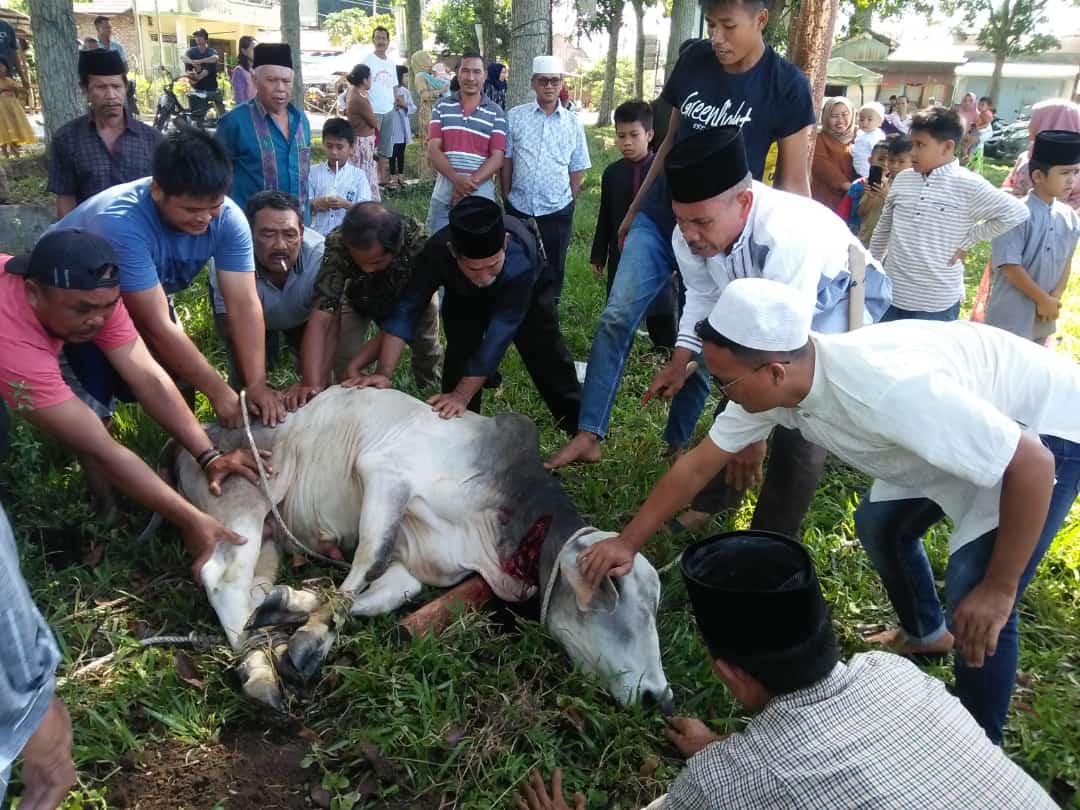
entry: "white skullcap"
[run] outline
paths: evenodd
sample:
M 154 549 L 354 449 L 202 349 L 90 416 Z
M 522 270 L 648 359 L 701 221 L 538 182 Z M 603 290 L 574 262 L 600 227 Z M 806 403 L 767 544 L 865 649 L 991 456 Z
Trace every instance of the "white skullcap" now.
M 537 75 L 541 74 L 548 75 L 565 75 L 564 66 L 561 59 L 552 55 L 541 55 L 534 58 L 532 68 L 532 75 Z
M 884 106 L 879 102 L 873 101 L 863 104 L 860 108 L 860 112 L 867 110 L 871 110 L 878 114 L 884 120 L 885 112 Z
M 789 285 L 768 279 L 747 278 L 734 280 L 727 285 L 708 318 L 708 323 L 719 333 L 729 340 L 747 348 L 763 351 L 792 351 L 800 348 L 808 342 L 814 307 L 803 292 Z

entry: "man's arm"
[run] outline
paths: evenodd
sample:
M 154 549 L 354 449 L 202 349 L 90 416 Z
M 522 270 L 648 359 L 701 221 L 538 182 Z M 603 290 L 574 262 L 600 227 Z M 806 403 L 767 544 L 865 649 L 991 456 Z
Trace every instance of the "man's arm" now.
M 472 175 L 473 182 L 478 186 L 485 182 L 496 174 L 502 167 L 504 160 L 504 154 L 503 150 L 492 149 L 490 155 Z
M 803 129 L 777 141 L 777 157 L 775 187 L 801 196 L 810 197 L 809 162 L 810 137 L 814 127 L 808 126 Z
M 573 200 L 576 200 L 580 192 L 584 175 L 584 171 L 571 171 L 569 174 L 569 180 Z
M 504 201 L 508 200 L 512 186 L 513 174 L 513 159 L 505 155 L 500 170 L 500 186 L 502 197 Z
M 71 194 L 57 194 L 56 199 L 56 213 L 57 219 L 61 219 L 73 210 L 77 205 L 77 201 L 75 195 Z
M 341 383 L 345 387 L 373 387 L 383 389 L 390 387 L 393 374 L 402 353 L 406 345 L 406 341 L 395 335 L 381 331 L 377 337 L 379 344 L 378 362 L 375 372 L 370 375 L 363 375 L 351 378 Z
M 959 247 L 964 250 L 971 248 L 978 242 L 996 237 L 1009 231 L 1025 222 L 1029 216 L 1027 205 L 1020 199 L 996 188 L 982 177 L 976 175 L 972 180 L 974 187 L 969 208 L 971 219 L 975 223 L 970 230 L 968 237 Z
M 123 294 L 124 303 L 139 333 L 165 367 L 206 395 L 223 425 L 232 428 L 242 425 L 238 396 L 221 377 L 186 334 L 181 325 L 170 318 L 167 300 L 161 285 L 157 284 L 152 288 Z
M 1034 281 L 1022 265 L 1018 264 L 1004 264 L 999 267 L 1005 278 L 1022 293 L 1035 303 L 1038 316 L 1047 319 L 1053 319 L 1057 317 L 1056 313 L 1060 294 L 1047 293 Z
M 598 215 L 590 255 L 590 262 L 595 273 L 600 276 L 608 259 L 609 249 L 613 236 L 610 222 L 611 216 L 610 208 L 612 192 L 610 187 L 612 180 L 612 174 L 606 169 L 601 179 L 601 189 Z
M 467 196 L 475 191 L 478 184 L 468 175 L 457 172 L 451 165 L 442 148 L 442 138 L 428 140 L 427 154 L 429 161 L 436 171 L 450 181 L 454 188 L 454 196 L 459 197 Z
M 256 407 L 265 425 L 272 426 L 284 421 L 285 411 L 278 394 L 269 387 L 266 374 L 265 341 L 265 326 L 262 305 L 257 292 L 255 274 L 251 272 L 231 272 L 220 267 L 217 274 L 218 284 L 225 304 L 229 329 L 246 389 L 249 403 Z
M 1066 260 L 1066 263 L 1059 280 L 1051 292 L 1051 296 L 1059 301 L 1068 285 L 1071 273 L 1072 259 L 1072 254 L 1070 254 L 1070 258 Z

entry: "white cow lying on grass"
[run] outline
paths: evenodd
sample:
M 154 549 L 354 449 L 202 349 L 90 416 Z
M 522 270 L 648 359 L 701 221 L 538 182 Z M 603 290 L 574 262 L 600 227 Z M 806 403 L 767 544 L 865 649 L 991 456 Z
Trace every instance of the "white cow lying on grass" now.
M 476 571 L 502 600 L 518 603 L 543 592 L 554 574 L 545 624 L 579 666 L 604 678 L 612 695 L 622 703 L 670 704 L 670 693 L 662 667 L 655 619 L 660 590 L 658 574 L 640 554 L 631 573 L 615 583 L 608 579 L 594 596 L 584 587 L 575 562 L 580 550 L 606 534 L 588 531 L 557 479 L 541 467 L 535 426 L 521 415 L 503 414 L 491 419 L 470 413 L 459 419 L 442 420 L 423 402 L 393 390 L 331 388 L 275 428 L 252 427 L 259 448 L 272 450 L 271 495 L 292 532 L 309 546 L 337 543 L 354 551 L 350 572 L 341 586 L 355 616 L 372 616 L 395 610 L 420 592 L 423 584 L 449 587 Z M 273 585 L 279 561 L 278 543 L 263 536 L 270 505 L 260 488 L 234 475 L 224 483 L 222 496 L 212 497 L 195 460 L 185 451 L 176 460 L 177 485 L 188 499 L 249 541 L 241 546 L 221 544 L 201 572 L 206 591 L 233 648 L 242 656 L 241 675 L 247 695 L 279 708 L 282 697 L 274 669 L 310 680 L 333 641 L 331 611 L 315 594 Z M 286 642 L 249 644 L 249 628 L 290 623 L 303 625 Z M 244 431 L 211 427 L 211 435 L 222 450 L 248 446 Z

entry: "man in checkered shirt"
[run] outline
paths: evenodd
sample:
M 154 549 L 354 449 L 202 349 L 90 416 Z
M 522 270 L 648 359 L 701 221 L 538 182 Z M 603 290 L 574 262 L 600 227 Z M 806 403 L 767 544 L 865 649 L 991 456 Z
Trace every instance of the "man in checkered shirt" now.
M 786 808 L 924 808 L 975 807 L 999 810 L 1052 810 L 1057 806 L 1034 780 L 1007 758 L 944 685 L 899 656 L 883 652 L 863 653 L 841 663 L 831 622 L 810 557 L 800 544 L 775 534 L 742 531 L 711 537 L 687 548 L 681 565 L 693 611 L 717 675 L 753 717 L 742 732 L 718 738 L 700 720 L 673 717 L 667 736 L 689 761 L 668 792 L 645 810 L 688 810 Z M 539 775 L 534 773 L 518 805 L 529 810 L 558 810 L 568 807 L 561 794 L 561 777 L 551 797 Z M 577 796 L 576 808 L 585 809 L 584 797 Z

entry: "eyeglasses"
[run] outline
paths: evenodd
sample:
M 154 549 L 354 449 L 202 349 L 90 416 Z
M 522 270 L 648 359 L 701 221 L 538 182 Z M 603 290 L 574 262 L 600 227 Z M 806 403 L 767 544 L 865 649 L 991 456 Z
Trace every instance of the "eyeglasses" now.
M 542 86 L 557 86 L 562 83 L 563 79 L 561 76 L 535 76 L 534 80 Z
M 773 360 L 761 364 L 755 367 L 752 371 L 740 376 L 733 380 L 726 383 L 721 383 L 719 379 L 713 376 L 713 381 L 717 391 L 722 397 L 728 397 L 728 390 L 739 382 L 749 377 L 763 369 L 773 364 L 790 365 L 791 361 L 787 360 L 782 361 L 778 360 Z

